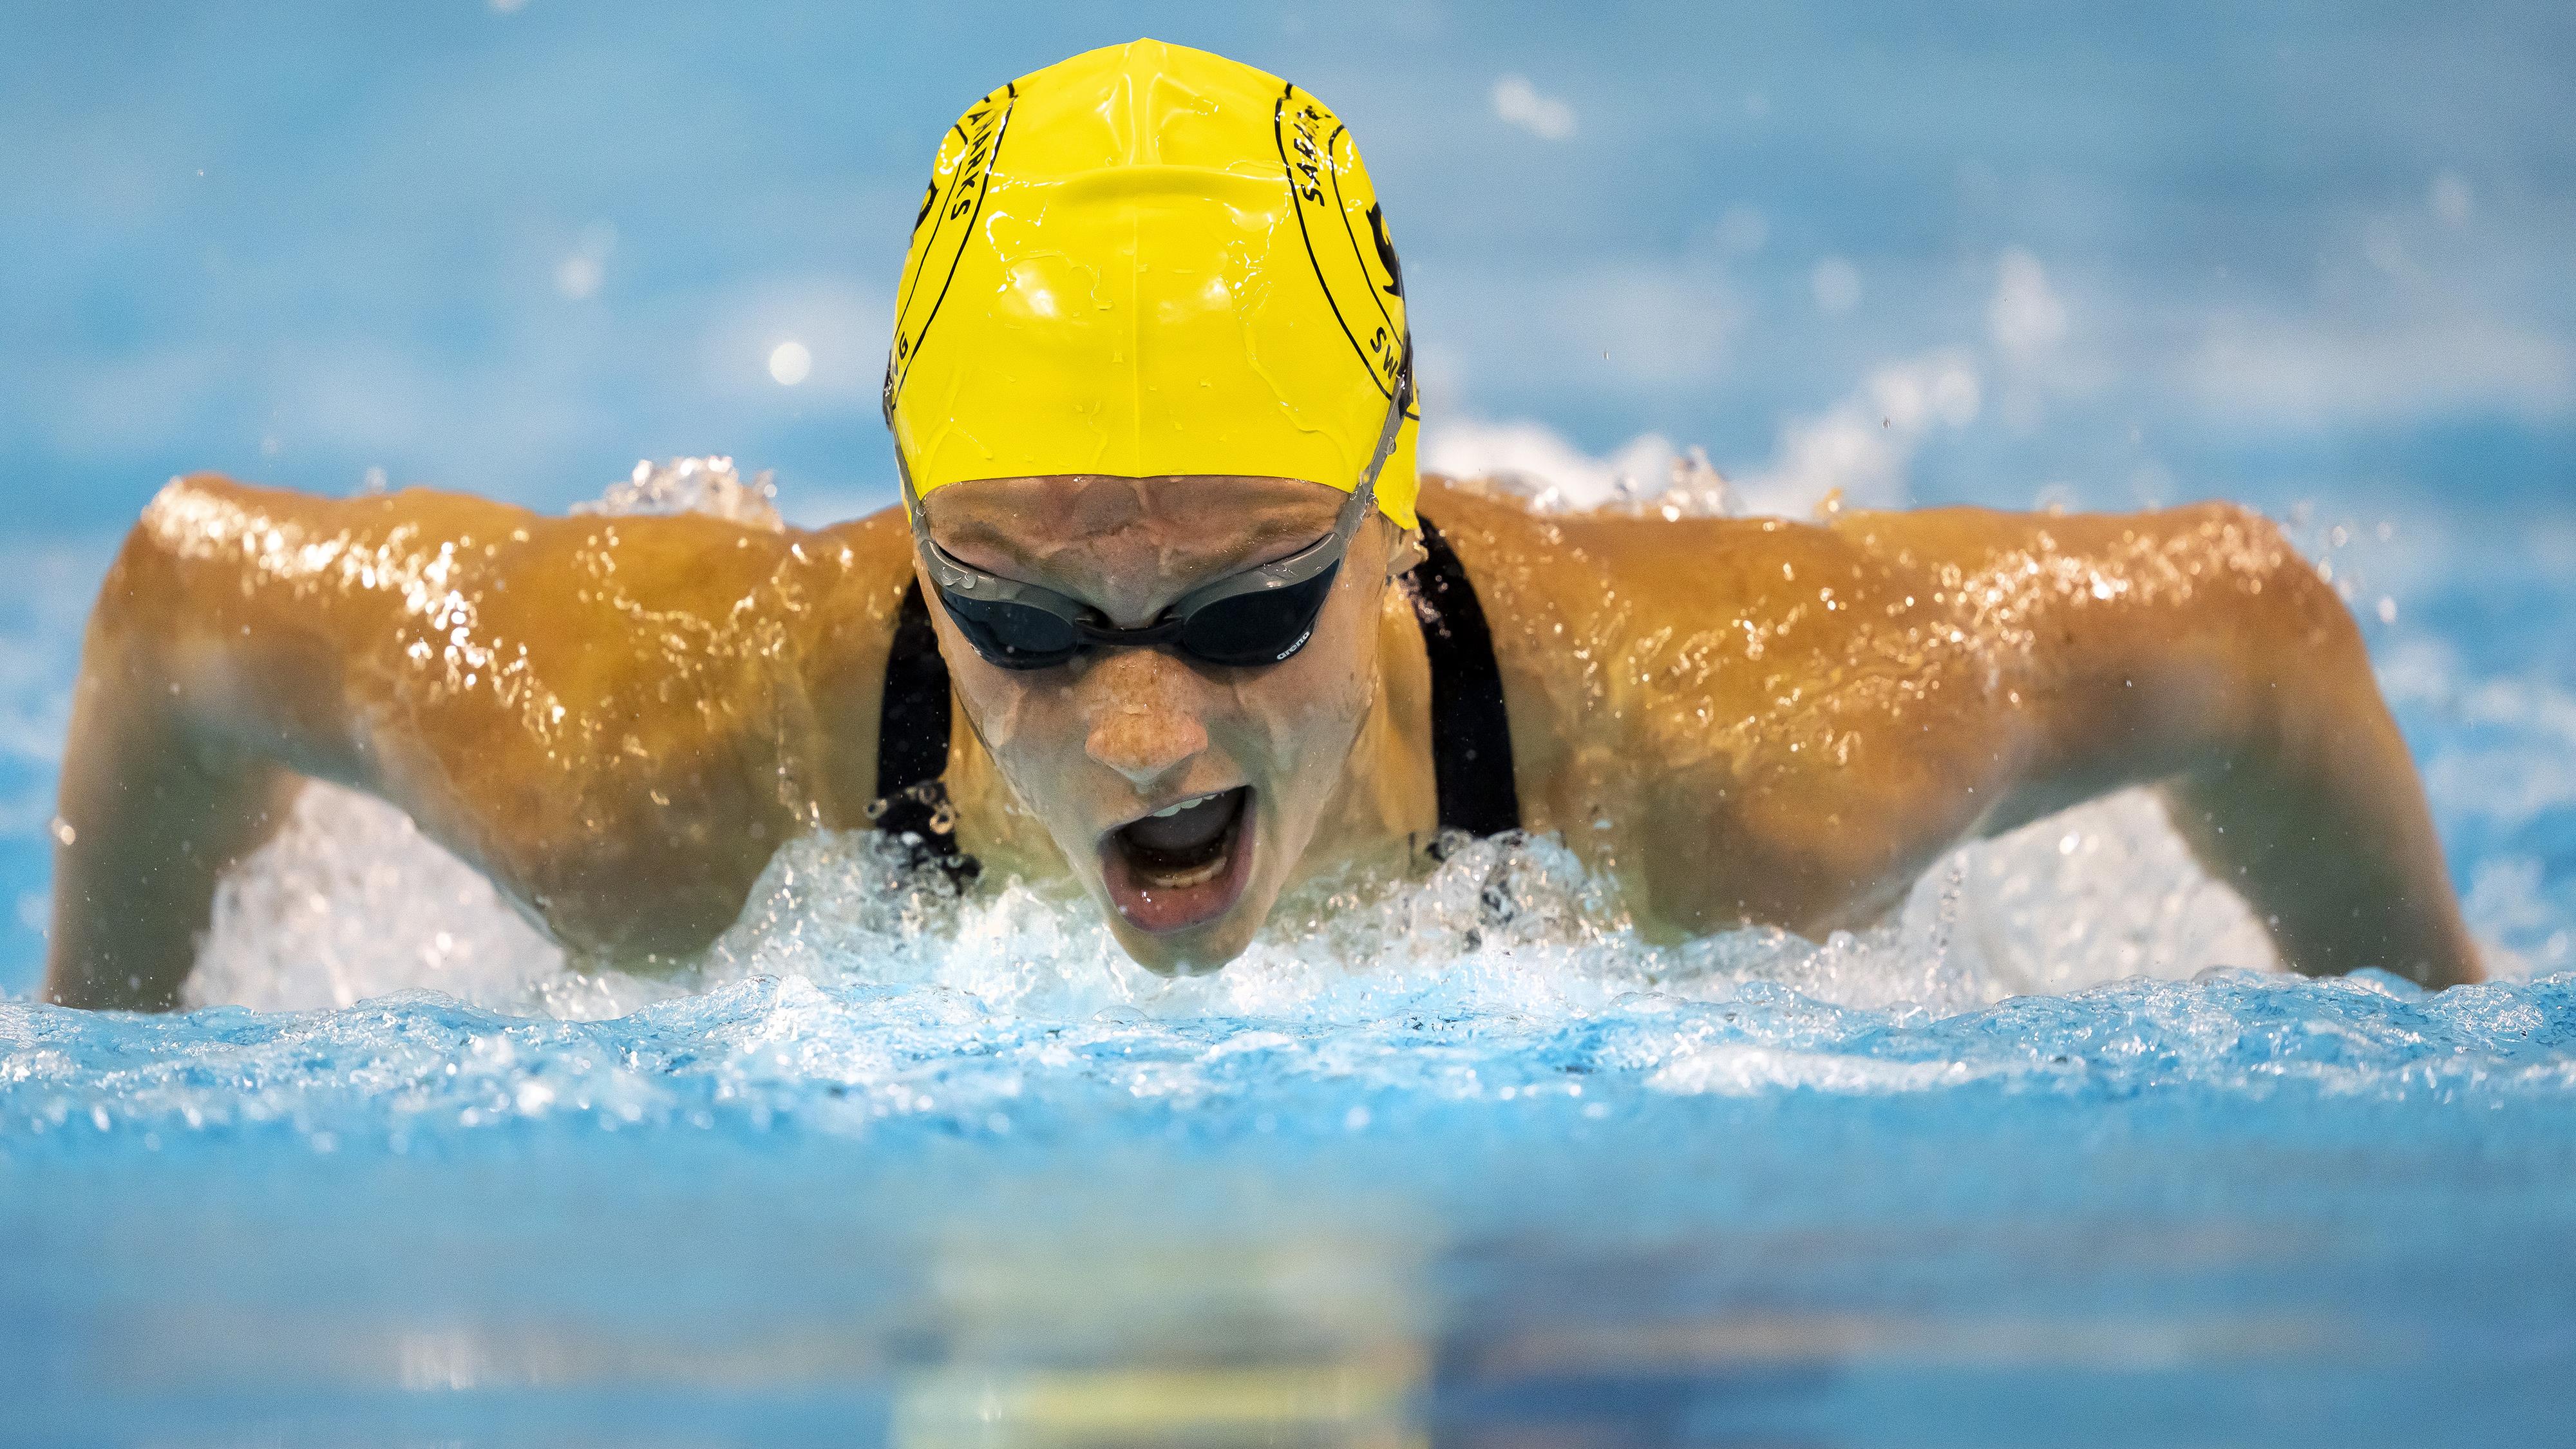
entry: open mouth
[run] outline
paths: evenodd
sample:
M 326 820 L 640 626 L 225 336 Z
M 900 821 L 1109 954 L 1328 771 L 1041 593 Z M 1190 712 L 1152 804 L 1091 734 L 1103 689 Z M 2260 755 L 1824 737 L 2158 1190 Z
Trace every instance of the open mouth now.
M 1104 882 L 1117 909 L 1133 926 L 1152 933 L 1173 932 L 1206 923 L 1224 914 L 1243 893 L 1251 851 L 1244 827 L 1250 816 L 1252 792 L 1247 786 L 1193 797 L 1107 832 L 1101 843 Z

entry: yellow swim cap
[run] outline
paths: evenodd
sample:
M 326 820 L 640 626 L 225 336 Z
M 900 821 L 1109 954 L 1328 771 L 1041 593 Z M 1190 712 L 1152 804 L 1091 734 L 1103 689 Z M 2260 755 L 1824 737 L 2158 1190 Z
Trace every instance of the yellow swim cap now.
M 971 479 L 1081 473 L 1133 476 L 1240 474 L 1302 478 L 1352 492 L 1376 451 L 1402 376 L 1407 334 L 1400 268 L 1366 172 L 1347 129 L 1321 101 L 1268 74 L 1209 53 L 1142 40 L 1080 54 L 989 93 L 954 124 L 941 144 L 905 258 L 885 390 L 886 413 L 916 493 Z M 1414 526 L 1416 412 L 1408 408 L 1376 485 L 1377 505 L 1400 526 Z

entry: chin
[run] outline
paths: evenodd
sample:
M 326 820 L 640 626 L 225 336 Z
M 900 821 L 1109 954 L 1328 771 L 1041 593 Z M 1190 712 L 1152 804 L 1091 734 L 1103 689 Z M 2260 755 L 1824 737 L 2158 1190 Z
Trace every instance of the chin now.
M 1155 974 L 1168 977 L 1210 975 L 1223 968 L 1248 948 L 1260 925 L 1260 912 L 1241 908 L 1224 919 L 1181 936 L 1140 932 L 1113 912 L 1109 919 L 1114 937 L 1134 962 Z

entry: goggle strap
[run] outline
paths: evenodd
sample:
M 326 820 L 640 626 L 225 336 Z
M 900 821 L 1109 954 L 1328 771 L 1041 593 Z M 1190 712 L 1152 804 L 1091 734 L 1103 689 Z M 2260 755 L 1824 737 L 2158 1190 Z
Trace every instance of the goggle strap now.
M 1406 414 L 1406 405 L 1413 391 L 1412 344 L 1408 333 L 1405 341 L 1396 384 L 1391 396 L 1389 408 L 1371 458 L 1352 490 L 1353 500 L 1362 516 L 1374 505 L 1374 489 L 1378 478 L 1396 446 Z

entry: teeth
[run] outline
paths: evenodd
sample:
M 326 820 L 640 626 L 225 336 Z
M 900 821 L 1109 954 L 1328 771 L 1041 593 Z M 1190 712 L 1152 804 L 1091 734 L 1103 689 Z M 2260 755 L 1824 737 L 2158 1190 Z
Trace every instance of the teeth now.
M 1190 799 L 1152 813 L 1151 818 L 1165 819 L 1177 816 L 1185 812 L 1203 805 L 1216 798 L 1219 791 Z
M 1146 880 L 1149 888 L 1166 889 L 1179 889 L 1196 885 L 1214 878 L 1227 862 L 1222 857 L 1188 870 L 1168 875 L 1148 874 Z

